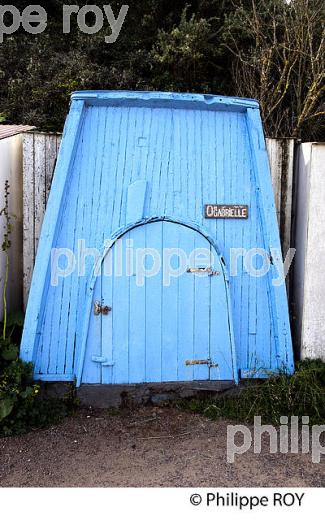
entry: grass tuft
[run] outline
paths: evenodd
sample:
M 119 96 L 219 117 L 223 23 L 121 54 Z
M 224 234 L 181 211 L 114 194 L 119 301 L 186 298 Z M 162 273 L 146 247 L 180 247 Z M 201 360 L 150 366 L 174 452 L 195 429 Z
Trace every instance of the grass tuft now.
M 261 416 L 262 422 L 276 425 L 280 423 L 280 416 L 309 416 L 309 424 L 325 424 L 325 363 L 320 360 L 306 360 L 297 364 L 295 373 L 291 376 L 284 374 L 277 375 L 264 380 L 254 381 L 245 381 L 243 390 L 237 395 L 224 396 L 216 398 L 183 400 L 177 402 L 177 406 L 183 409 L 202 414 L 212 419 L 227 418 L 252 423 L 255 416 Z

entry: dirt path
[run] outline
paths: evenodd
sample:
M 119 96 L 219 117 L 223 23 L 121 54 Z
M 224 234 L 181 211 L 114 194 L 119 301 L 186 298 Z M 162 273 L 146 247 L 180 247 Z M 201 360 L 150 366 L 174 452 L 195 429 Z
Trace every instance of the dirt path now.
M 114 417 L 105 411 L 82 410 L 58 426 L 19 437 L 0 439 L 0 486 L 75 487 L 108 487 L 177 486 L 181 487 L 262 486 L 325 486 L 325 462 L 312 464 L 310 455 L 269 455 L 266 442 L 260 455 L 249 453 L 243 455 L 233 464 L 226 464 L 226 421 L 213 422 L 201 416 L 179 411 L 175 409 L 147 407 L 137 411 L 126 411 Z

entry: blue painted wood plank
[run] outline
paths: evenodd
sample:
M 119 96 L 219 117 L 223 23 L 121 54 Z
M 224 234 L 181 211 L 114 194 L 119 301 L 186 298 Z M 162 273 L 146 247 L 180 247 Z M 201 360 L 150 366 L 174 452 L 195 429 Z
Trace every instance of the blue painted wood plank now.
M 186 365 L 186 361 L 195 359 L 194 336 L 194 316 L 195 276 L 189 273 L 185 273 L 179 278 L 178 295 L 178 379 L 181 381 L 189 381 L 194 379 L 194 365 Z M 179 247 L 185 252 L 190 254 L 195 248 L 195 233 L 189 228 L 184 226 L 180 232 L 179 237 Z M 189 264 L 187 267 L 191 267 Z
M 161 330 L 162 332 L 162 269 L 159 269 L 155 276 L 151 276 L 146 279 L 146 313 L 144 326 L 145 330 L 146 346 L 145 360 L 146 366 L 146 380 L 153 382 L 162 382 L 162 346 L 163 340 Z M 163 221 L 149 224 L 146 233 L 146 244 L 157 252 L 161 252 L 163 245 Z
M 156 194 L 157 200 L 157 214 L 160 216 L 168 215 L 171 208 L 167 206 L 168 187 L 169 177 L 172 161 L 172 157 L 174 141 L 173 134 L 173 125 L 172 112 L 170 109 L 166 115 L 165 128 L 162 147 L 160 155 L 159 174 L 159 183 L 158 190 Z
M 130 298 L 130 277 L 124 276 L 117 272 L 117 263 L 115 266 L 115 260 L 118 253 L 115 244 L 113 253 L 114 263 L 114 278 L 113 291 L 112 306 L 114 306 L 113 319 L 113 356 L 114 362 L 112 383 L 129 383 L 129 344 L 130 340 L 129 335 Z M 120 253 L 125 259 L 126 240 L 120 240 L 121 246 Z M 106 296 L 103 292 L 103 297 L 106 298 Z
M 135 108 L 128 114 L 128 134 L 125 149 L 126 150 L 123 175 L 121 179 L 117 179 L 117 186 L 120 186 L 122 191 L 121 196 L 121 202 L 118 207 L 119 210 L 118 215 L 118 221 L 116 224 L 116 228 L 125 226 L 126 211 L 127 203 L 127 189 L 132 181 L 137 179 L 139 165 L 138 162 L 140 151 L 138 145 L 138 133 L 141 132 L 141 109 Z
M 97 205 L 94 201 L 95 195 L 95 186 L 97 182 L 89 182 L 89 174 L 83 173 L 81 177 L 80 193 L 77 205 L 77 215 L 75 221 L 76 228 L 73 237 L 73 250 L 80 263 L 80 274 L 76 270 L 73 276 L 79 278 L 74 284 L 74 294 L 72 298 L 72 302 L 79 302 L 73 304 L 72 308 L 71 318 L 75 334 L 75 340 L 76 346 L 75 353 L 69 351 L 69 355 L 67 358 L 67 370 L 74 370 L 78 363 L 79 359 L 80 345 L 82 340 L 81 335 L 85 318 L 81 312 L 78 312 L 78 304 L 84 309 L 88 278 L 94 267 L 94 258 L 90 255 L 85 255 L 83 259 L 79 257 L 78 244 L 83 240 L 85 249 L 91 249 L 93 244 L 91 238 L 94 234 L 93 226 L 94 218 L 93 208 L 97 209 Z M 83 140 L 83 152 L 84 162 L 81 166 L 85 172 L 94 171 L 96 176 L 97 156 L 96 151 L 97 139 L 99 135 L 99 116 L 98 109 L 88 108 L 87 110 L 86 119 L 88 131 Z
M 116 108 L 114 110 L 114 116 L 113 121 L 110 116 L 111 126 L 109 124 L 110 138 L 109 149 L 106 153 L 110 157 L 107 174 L 113 185 L 113 189 L 108 190 L 108 203 L 112 210 L 110 224 L 110 230 L 111 232 L 117 229 L 121 226 L 122 210 L 122 203 L 124 194 L 123 189 L 123 181 L 126 177 L 127 187 L 130 181 L 129 148 L 130 132 L 134 125 L 134 117 L 130 110 L 126 108 L 121 111 L 120 117 Z M 112 109 L 108 109 L 109 117 Z M 109 230 L 107 230 L 107 236 L 109 236 Z M 115 119 L 119 117 L 119 121 Z
M 102 301 L 102 279 L 100 275 L 95 285 L 93 296 L 93 303 L 90 316 L 86 350 L 84 366 L 82 377 L 82 382 L 89 384 L 98 384 L 102 382 L 102 368 L 100 363 L 94 361 L 95 356 L 98 358 L 106 354 L 102 350 L 102 345 L 105 344 L 106 337 L 102 337 L 102 315 L 94 315 L 94 303 Z
M 211 278 L 211 293 L 212 311 L 210 317 L 210 355 L 212 362 L 217 366 L 210 369 L 210 379 L 215 380 L 231 380 L 236 379 L 237 375 L 235 347 L 231 329 L 231 315 L 229 311 L 229 305 L 227 297 L 228 289 L 224 277 L 219 275 Z M 214 269 L 219 272 L 222 272 L 222 265 L 214 252 Z
M 210 358 L 210 312 L 213 312 L 213 305 L 211 301 L 210 286 L 211 288 L 211 277 L 205 273 L 203 274 L 194 274 L 195 281 L 194 282 L 194 360 L 206 360 Z M 210 245 L 202 235 L 196 233 L 195 240 L 195 248 L 196 252 L 195 256 L 194 267 L 198 267 L 207 268 L 211 267 L 211 261 L 206 261 L 206 257 L 210 255 Z M 209 379 L 209 370 L 208 365 L 194 365 L 194 372 L 193 376 L 195 380 L 204 380 Z
M 111 384 L 113 380 L 113 373 L 115 361 L 114 359 L 113 334 L 113 318 L 118 309 L 115 308 L 115 302 L 113 298 L 114 290 L 114 267 L 112 262 L 113 258 L 113 252 L 111 248 L 108 252 L 103 263 L 102 268 L 103 275 L 101 280 L 102 286 L 102 290 L 101 294 L 102 300 L 102 304 L 109 307 L 111 309 L 108 315 L 103 315 L 101 318 L 101 355 L 106 360 L 102 366 L 102 375 L 101 382 L 104 384 Z
M 177 254 L 179 234 L 179 226 L 169 222 L 164 222 L 163 227 L 163 238 L 162 242 L 164 251 L 163 264 L 163 274 L 162 305 L 162 357 L 161 361 L 162 369 L 162 381 L 177 381 L 178 375 L 178 357 L 177 353 L 178 345 L 177 301 L 179 277 L 173 276 L 174 270 L 178 269 L 178 261 Z
M 146 382 L 146 329 L 145 325 L 146 321 L 146 280 L 141 273 L 146 267 L 146 261 L 149 259 L 142 255 L 145 251 L 146 247 L 150 247 L 150 244 L 146 246 L 146 226 L 139 226 L 124 237 L 124 241 L 128 237 L 132 237 L 133 243 L 136 248 L 138 259 L 135 266 L 133 275 L 129 279 L 130 286 L 129 299 L 129 383 Z

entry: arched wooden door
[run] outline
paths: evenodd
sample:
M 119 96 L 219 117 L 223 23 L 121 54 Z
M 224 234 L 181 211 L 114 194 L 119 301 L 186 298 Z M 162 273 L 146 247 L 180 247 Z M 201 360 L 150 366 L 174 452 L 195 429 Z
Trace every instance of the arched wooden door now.
M 95 285 L 93 308 L 89 326 L 82 382 L 87 383 L 121 384 L 151 382 L 206 380 L 236 380 L 234 353 L 227 285 L 220 259 L 214 247 L 201 233 L 185 225 L 164 220 L 145 224 L 132 228 L 115 243 L 102 266 L 102 272 Z

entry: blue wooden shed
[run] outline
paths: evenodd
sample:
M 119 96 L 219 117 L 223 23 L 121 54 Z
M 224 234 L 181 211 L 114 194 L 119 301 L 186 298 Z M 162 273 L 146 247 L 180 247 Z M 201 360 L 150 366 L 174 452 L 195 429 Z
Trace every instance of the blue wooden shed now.
M 73 93 L 42 230 L 29 298 L 21 348 L 21 359 L 34 362 L 35 379 L 47 381 L 77 381 L 78 385 L 85 383 L 121 384 L 155 382 L 207 380 L 237 381 L 246 377 L 262 377 L 279 370 L 294 371 L 285 284 L 278 281 L 282 271 L 281 250 L 268 161 L 258 103 L 253 100 L 206 95 L 149 92 L 89 91 Z

